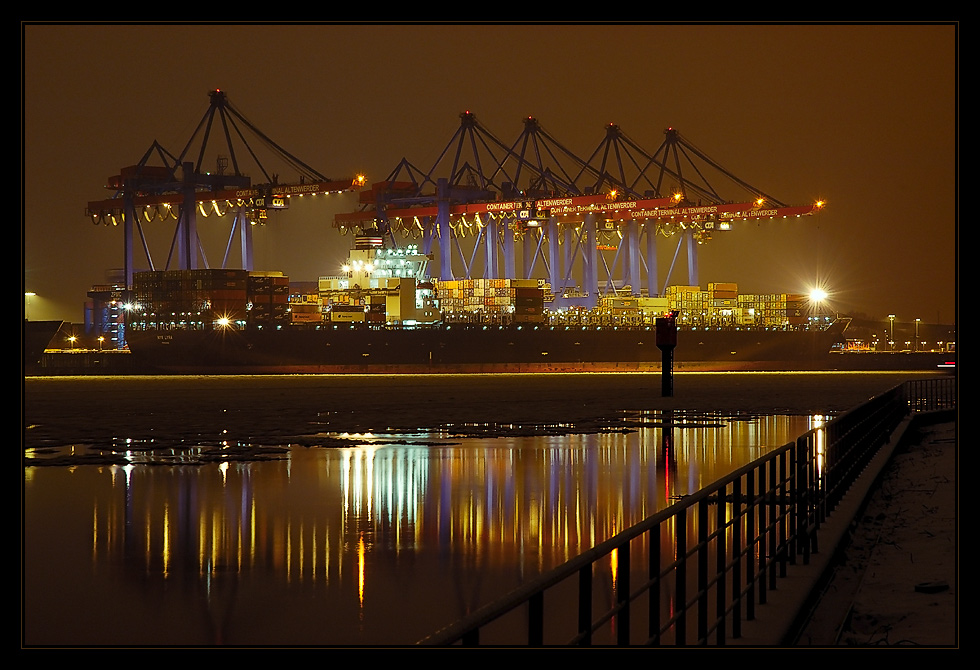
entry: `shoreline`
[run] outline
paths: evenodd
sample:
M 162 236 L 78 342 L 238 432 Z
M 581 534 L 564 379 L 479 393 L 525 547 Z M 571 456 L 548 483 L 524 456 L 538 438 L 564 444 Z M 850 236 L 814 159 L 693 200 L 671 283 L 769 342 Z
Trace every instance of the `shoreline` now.
M 662 373 L 662 363 L 660 359 L 643 362 L 575 363 L 449 364 L 267 365 L 225 367 L 175 364 L 166 368 L 149 366 L 141 363 L 136 355 L 128 351 L 110 350 L 47 350 L 36 363 L 24 364 L 25 377 L 102 375 L 125 376 L 170 375 L 215 375 L 366 374 L 444 375 L 449 374 L 540 374 L 614 373 L 627 372 Z M 674 357 L 673 372 L 804 372 L 889 371 L 922 372 L 945 369 L 955 369 L 956 352 L 931 352 L 866 352 L 828 353 L 824 356 L 803 360 L 765 360 L 697 361 Z
M 135 376 L 25 377 L 22 404 L 28 444 L 52 440 L 183 437 L 257 441 L 323 432 L 434 428 L 448 424 L 471 423 L 527 424 L 605 421 L 620 418 L 627 412 L 658 410 L 736 412 L 763 414 L 816 414 L 844 412 L 909 379 L 931 379 L 949 376 L 942 372 L 884 372 L 708 373 L 682 372 L 673 376 L 673 396 L 663 397 L 660 373 L 618 373 L 459 375 L 409 376 L 405 375 L 217 376 Z

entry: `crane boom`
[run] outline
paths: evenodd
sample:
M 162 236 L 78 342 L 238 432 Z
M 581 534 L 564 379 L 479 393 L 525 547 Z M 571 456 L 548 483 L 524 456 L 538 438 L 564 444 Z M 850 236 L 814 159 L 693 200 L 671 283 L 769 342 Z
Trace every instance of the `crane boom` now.
M 212 191 L 198 191 L 195 196 L 196 202 L 227 202 L 256 205 L 256 199 L 266 197 L 316 194 L 356 190 L 363 182 L 363 178 L 356 177 L 349 180 L 338 180 L 300 183 L 301 184 L 283 184 Z M 121 197 L 89 202 L 86 209 L 86 214 L 95 219 L 112 215 L 117 216 L 124 210 L 125 202 Z M 184 200 L 182 193 L 165 193 L 162 194 L 133 196 L 132 202 L 135 207 L 162 205 L 180 205 Z
M 605 195 L 584 196 L 503 202 L 453 204 L 449 209 L 450 216 L 488 213 L 502 215 L 512 214 L 518 218 L 531 218 L 554 215 L 580 215 L 595 213 L 626 220 L 653 219 L 672 219 L 715 220 L 721 222 L 753 218 L 779 218 L 812 215 L 824 206 L 820 201 L 811 205 L 770 207 L 758 201 L 751 202 L 688 206 L 674 206 L 675 198 L 661 198 L 641 200 L 612 201 Z M 426 205 L 416 207 L 387 208 L 383 213 L 388 219 L 434 216 L 438 214 L 438 205 Z M 337 228 L 355 226 L 377 219 L 379 212 L 368 210 L 359 212 L 336 214 L 333 225 Z

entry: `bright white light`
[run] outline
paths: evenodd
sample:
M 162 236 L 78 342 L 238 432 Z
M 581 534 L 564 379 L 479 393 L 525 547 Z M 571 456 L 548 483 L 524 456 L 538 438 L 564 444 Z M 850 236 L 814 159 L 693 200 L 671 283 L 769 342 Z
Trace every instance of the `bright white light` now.
M 824 290 L 819 288 L 815 288 L 810 291 L 809 297 L 812 302 L 822 302 L 827 299 L 828 293 Z

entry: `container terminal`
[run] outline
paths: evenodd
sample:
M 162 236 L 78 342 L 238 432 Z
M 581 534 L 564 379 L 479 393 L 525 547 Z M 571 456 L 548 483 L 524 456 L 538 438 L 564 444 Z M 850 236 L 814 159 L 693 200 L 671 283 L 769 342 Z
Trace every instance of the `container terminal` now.
M 383 180 L 371 183 L 364 175 L 331 179 L 273 142 L 238 111 L 224 91 L 214 90 L 203 118 L 182 152 L 174 154 L 154 141 L 140 160 L 105 180 L 110 198 L 89 202 L 85 213 L 92 223 L 122 230 L 123 266 L 106 284 L 92 287 L 86 312 L 85 340 L 99 340 L 96 355 L 129 351 L 136 359 L 161 345 L 175 353 L 187 333 L 236 333 L 245 350 L 281 347 L 282 333 L 302 333 L 316 351 L 314 370 L 331 369 L 322 352 L 335 332 L 356 331 L 360 340 L 411 351 L 411 370 L 419 370 L 417 356 L 448 366 L 473 359 L 472 345 L 497 350 L 486 342 L 458 340 L 458 333 L 502 329 L 504 348 L 515 349 L 510 332 L 596 331 L 589 359 L 579 351 L 581 337 L 565 341 L 526 340 L 519 355 L 498 355 L 490 362 L 520 369 L 648 369 L 659 359 L 646 336 L 659 316 L 675 313 L 680 333 L 677 362 L 729 362 L 734 369 L 753 361 L 769 365 L 805 360 L 811 365 L 828 365 L 827 354 L 868 350 L 878 333 L 855 332 L 855 324 L 801 293 L 740 294 L 736 282 L 701 284 L 698 274 L 698 248 L 752 220 L 784 225 L 820 215 L 824 201 L 792 206 L 727 172 L 675 128 L 666 128 L 661 146 L 649 152 L 615 124 L 607 124 L 600 146 L 586 161 L 570 151 L 531 116 L 516 142 L 503 142 L 468 110 L 435 164 L 425 172 L 404 158 Z M 289 211 L 291 200 L 338 193 L 356 194 L 357 210 L 334 214 L 332 225 L 339 234 L 354 237 L 341 274 L 300 281 L 282 272 L 254 269 L 251 230 Z M 197 225 L 230 222 L 224 254 L 205 254 Z M 154 256 L 143 227 L 162 223 L 174 227 L 164 264 Z M 375 364 L 371 353 L 344 346 L 338 370 L 350 369 L 352 356 L 360 356 L 358 369 Z M 268 359 L 271 369 L 302 369 L 305 351 Z M 258 154 L 260 144 L 298 177 L 286 182 Z M 668 271 L 662 277 L 656 260 L 664 243 L 676 244 Z M 955 330 L 942 336 L 939 357 L 955 358 Z M 736 197 L 723 197 L 714 185 L 719 180 L 736 186 Z M 912 353 L 926 349 L 917 321 Z M 892 336 L 884 349 L 889 353 L 907 350 Z M 608 332 L 633 333 L 623 341 L 608 339 Z M 412 331 L 418 351 L 403 346 Z M 220 267 L 211 267 L 207 257 L 222 257 Z M 227 362 L 254 363 L 237 354 Z M 398 365 L 398 358 L 388 355 L 386 365 Z

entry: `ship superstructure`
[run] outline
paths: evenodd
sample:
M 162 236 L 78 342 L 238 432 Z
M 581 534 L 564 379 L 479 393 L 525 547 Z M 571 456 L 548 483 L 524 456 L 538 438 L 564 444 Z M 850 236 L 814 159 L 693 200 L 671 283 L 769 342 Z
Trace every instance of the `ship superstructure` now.
M 370 325 L 389 325 L 405 327 L 438 323 L 441 319 L 436 301 L 435 286 L 427 277 L 427 264 L 431 257 L 420 253 L 415 245 L 385 249 L 378 238 L 369 238 L 369 242 L 359 239 L 342 268 L 343 275 L 319 277 L 317 298 L 320 308 L 322 321 L 336 323 L 364 323 Z

